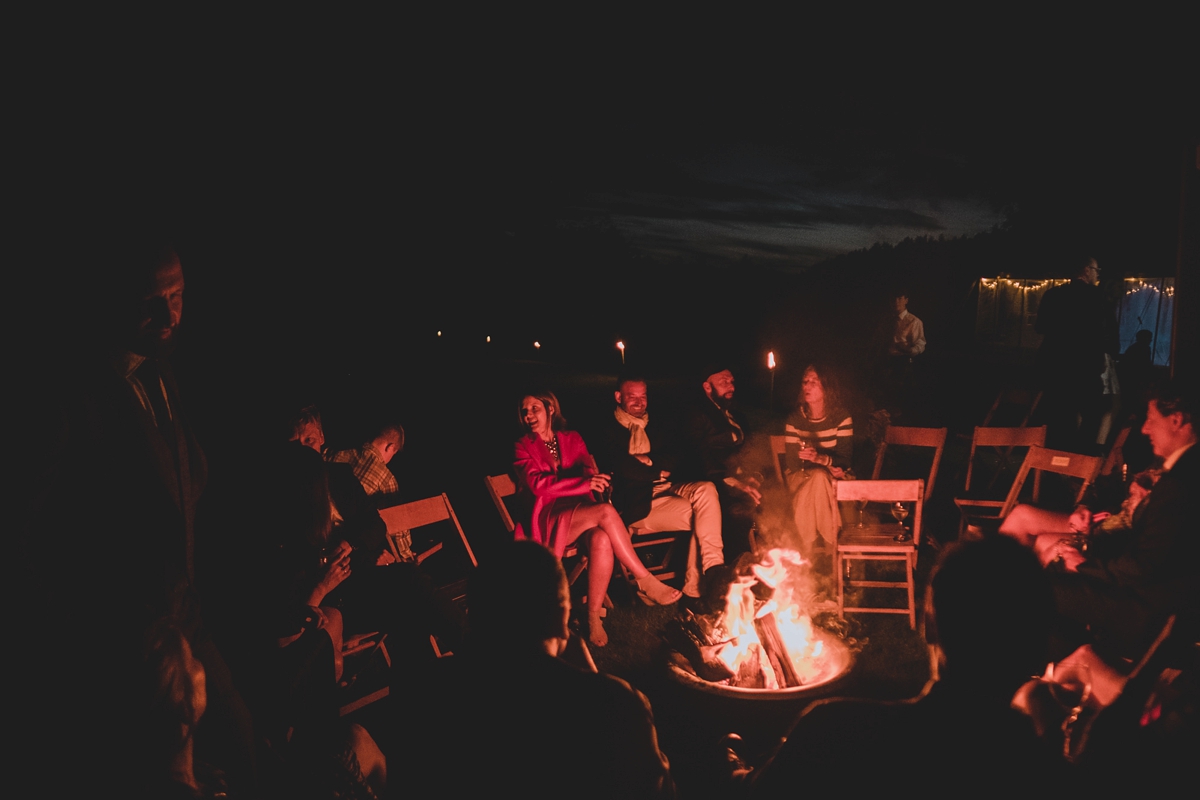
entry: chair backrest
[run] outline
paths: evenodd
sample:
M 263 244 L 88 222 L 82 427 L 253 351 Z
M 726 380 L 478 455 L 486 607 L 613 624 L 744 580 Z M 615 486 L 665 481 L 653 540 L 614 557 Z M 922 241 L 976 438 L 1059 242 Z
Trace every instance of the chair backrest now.
M 781 463 L 781 457 L 785 453 L 786 441 L 786 437 L 782 435 L 772 435 L 769 437 L 772 460 L 778 481 L 783 485 L 784 481 Z
M 1033 498 L 1037 501 L 1040 489 L 1041 472 L 1051 472 L 1081 479 L 1082 483 L 1075 497 L 1075 503 L 1079 503 L 1082 498 L 1099 473 L 1103 460 L 1098 456 L 1090 456 L 1064 451 L 1050 449 L 1035 445 L 1030 447 L 1011 488 L 1000 513 L 1001 518 L 1007 516 L 1017 504 L 1024 483 L 1030 471 L 1035 470 Z
M 515 532 L 515 524 L 510 512 L 502 499 L 516 494 L 516 486 L 510 475 L 506 474 L 499 475 L 490 475 L 483 477 L 489 494 L 507 530 L 510 534 Z
M 447 520 L 451 521 L 456 529 L 473 566 L 478 566 L 478 562 L 446 494 L 379 509 L 379 513 L 386 525 L 389 536 L 405 530 L 409 531 L 428 525 Z
M 1116 467 L 1124 461 L 1123 448 L 1131 432 L 1131 426 L 1126 426 L 1119 430 L 1108 452 L 1101 469 L 1100 474 L 1106 476 L 1112 474 Z
M 978 426 L 974 430 L 967 468 L 965 489 L 970 491 L 976 454 L 979 447 L 1003 448 L 1044 446 L 1047 429 L 1046 426 L 1032 427 L 988 427 Z
M 1007 388 L 1000 391 L 981 424 L 986 427 L 991 423 L 1001 405 L 1006 404 L 1014 405 L 1025 411 L 1019 425 L 1021 427 L 1025 427 L 1042 399 L 1042 390 L 1035 393 L 1032 389 L 1012 388 Z
M 913 543 L 919 546 L 921 524 L 925 494 L 925 483 L 923 479 L 914 480 L 836 480 L 836 496 L 838 501 L 853 501 L 862 500 L 872 502 L 913 502 Z
M 948 428 L 930 428 L 895 426 L 888 425 L 884 438 L 878 450 L 871 480 L 879 480 L 887 447 L 891 445 L 934 448 L 933 459 L 926 485 L 925 497 L 931 496 L 942 456 L 948 432 Z

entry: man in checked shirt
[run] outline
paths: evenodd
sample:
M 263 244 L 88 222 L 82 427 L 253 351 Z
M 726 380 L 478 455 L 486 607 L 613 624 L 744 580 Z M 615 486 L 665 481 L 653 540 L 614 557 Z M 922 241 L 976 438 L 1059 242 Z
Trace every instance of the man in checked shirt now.
M 396 503 L 399 486 L 388 465 L 396 454 L 404 448 L 404 430 L 397 422 L 388 421 L 378 427 L 372 437 L 359 447 L 335 452 L 326 458 L 331 463 L 348 464 L 368 496 L 374 501 L 377 507 L 384 507 Z M 398 534 L 394 539 L 400 551 L 401 560 L 412 560 L 411 535 L 404 531 L 388 531 L 392 534 Z

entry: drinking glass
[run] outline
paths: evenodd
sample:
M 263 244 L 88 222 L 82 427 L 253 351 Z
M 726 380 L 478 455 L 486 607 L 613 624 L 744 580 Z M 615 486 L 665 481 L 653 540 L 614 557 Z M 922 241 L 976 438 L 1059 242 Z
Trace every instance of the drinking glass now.
M 862 529 L 869 527 L 864 522 L 864 516 L 863 518 L 864 511 L 869 501 L 864 499 L 865 500 L 855 500 L 858 512 L 858 523 L 856 527 Z
M 1089 668 L 1083 662 L 1073 664 L 1052 664 L 1047 676 L 1048 686 L 1053 699 L 1068 713 L 1062 724 L 1063 738 L 1063 756 L 1068 761 L 1073 761 L 1072 735 L 1075 727 L 1091 695 L 1092 683 Z
M 900 530 L 894 538 L 895 541 L 900 542 L 908 541 L 911 538 L 903 524 L 909 513 L 909 509 L 901 502 L 896 502 L 891 505 L 891 515 L 897 520 Z

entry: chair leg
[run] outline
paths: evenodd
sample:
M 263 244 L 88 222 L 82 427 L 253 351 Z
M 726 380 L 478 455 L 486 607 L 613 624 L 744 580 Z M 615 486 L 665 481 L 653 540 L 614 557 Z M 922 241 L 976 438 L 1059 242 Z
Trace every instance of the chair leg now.
M 844 576 L 842 566 L 843 559 L 841 553 L 835 550 L 835 570 L 837 574 L 838 613 L 839 619 L 844 619 Z M 847 569 L 850 563 L 846 561 Z
M 915 598 L 914 575 L 914 555 L 910 555 L 906 562 L 906 573 L 908 604 L 910 626 L 914 631 L 916 628 Z

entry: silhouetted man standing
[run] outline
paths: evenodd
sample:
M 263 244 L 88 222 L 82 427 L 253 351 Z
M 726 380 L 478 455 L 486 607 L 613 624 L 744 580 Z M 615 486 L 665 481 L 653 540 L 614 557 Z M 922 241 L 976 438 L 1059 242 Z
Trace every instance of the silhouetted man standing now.
M 143 632 L 158 619 L 170 618 L 188 635 L 207 674 L 210 712 L 196 735 L 202 756 L 222 765 L 243 788 L 254 778 L 251 722 L 223 659 L 202 624 L 196 587 L 196 510 L 207 479 L 207 462 L 189 424 L 168 358 L 174 350 L 183 313 L 184 271 L 175 250 L 161 245 L 124 248 L 104 274 L 97 330 L 88 331 L 100 346 L 88 366 L 57 398 L 63 411 L 29 521 L 43 572 L 38 583 L 63 628 L 74 633 L 72 656 L 84 659 L 78 669 L 107 676 L 91 676 L 96 692 L 77 699 L 79 715 L 96 714 L 97 725 L 119 719 L 128 681 L 136 674 L 127 660 L 140 651 Z M 118 738 L 97 742 L 97 751 L 122 746 Z
M 1070 282 L 1047 290 L 1041 300 L 1035 330 L 1044 336 L 1038 357 L 1045 393 L 1043 404 L 1050 429 L 1050 446 L 1077 452 L 1089 452 L 1093 449 L 1102 410 L 1102 375 L 1106 368 L 1105 354 L 1115 355 L 1117 351 L 1115 318 L 1098 284 L 1100 271 L 1095 258 L 1085 258 Z

